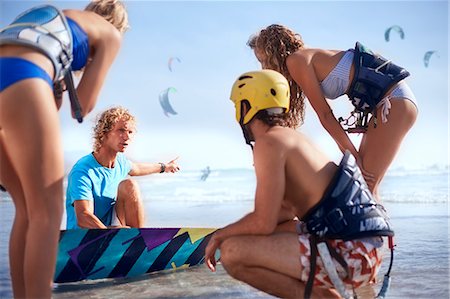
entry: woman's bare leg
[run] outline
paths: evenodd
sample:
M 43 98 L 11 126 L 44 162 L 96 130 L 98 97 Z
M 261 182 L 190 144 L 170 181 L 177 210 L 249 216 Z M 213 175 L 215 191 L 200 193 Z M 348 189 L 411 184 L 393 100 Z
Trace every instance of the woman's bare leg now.
M 11 237 L 12 241 L 10 251 L 13 255 L 12 268 L 14 284 L 22 285 L 19 276 L 23 275 L 24 290 L 17 290 L 19 287 L 14 286 L 14 290 L 18 292 L 17 296 L 24 292 L 26 297 L 33 298 L 51 298 L 51 283 L 53 279 L 63 204 L 63 156 L 58 116 L 51 89 L 45 81 L 38 79 L 28 79 L 15 84 L 2 92 L 0 102 L 0 127 L 2 131 L 2 137 L 3 149 L 18 177 L 23 190 L 24 204 L 20 196 L 20 192 L 13 187 L 12 195 L 17 209 L 17 213 Z M 1 180 L 13 185 L 14 178 L 6 173 L 6 178 Z M 23 250 L 23 265 L 15 259 L 15 255 L 20 256 Z M 25 205 L 26 211 L 26 217 L 22 212 Z M 21 245 L 19 240 L 25 240 Z
M 404 99 L 391 99 L 391 107 L 387 123 L 382 123 L 380 110 L 378 113 L 377 128 L 373 128 L 373 119 L 370 121 L 368 130 L 362 139 L 359 151 L 363 161 L 363 166 L 365 170 L 375 175 L 375 182 L 368 182 L 369 188 L 379 200 L 378 187 L 388 168 L 392 162 L 396 155 L 404 138 L 413 125 L 417 117 L 418 112 L 416 106 L 408 100 Z
M 25 298 L 24 267 L 24 248 L 26 232 L 28 227 L 28 223 L 25 199 L 22 187 L 16 173 L 11 164 L 4 147 L 4 141 L 3 132 L 0 128 L 0 181 L 12 198 L 15 206 L 15 215 L 9 242 L 9 256 L 10 272 L 14 298 Z

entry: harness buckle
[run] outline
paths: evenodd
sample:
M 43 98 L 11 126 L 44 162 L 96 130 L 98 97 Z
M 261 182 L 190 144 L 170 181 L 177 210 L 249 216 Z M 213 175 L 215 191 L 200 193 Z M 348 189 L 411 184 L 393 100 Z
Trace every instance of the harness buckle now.
M 348 224 L 344 217 L 344 215 L 341 209 L 340 208 L 336 208 L 330 212 L 325 216 L 325 220 L 328 225 L 328 227 L 332 230 L 337 233 L 343 230 Z

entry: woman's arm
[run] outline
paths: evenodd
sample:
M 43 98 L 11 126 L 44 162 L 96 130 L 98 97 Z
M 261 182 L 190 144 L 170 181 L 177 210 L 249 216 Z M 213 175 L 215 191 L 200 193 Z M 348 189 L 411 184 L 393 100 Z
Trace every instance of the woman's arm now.
M 312 61 L 313 51 L 309 51 L 301 54 L 298 52 L 290 55 L 286 61 L 287 66 L 290 74 L 295 81 L 301 88 L 308 99 L 312 107 L 316 113 L 322 125 L 335 141 L 342 152 L 348 149 L 359 161 L 359 154 L 349 137 L 335 117 L 328 103 L 323 94 L 318 81 Z
M 79 83 L 77 87 L 77 92 L 83 115 L 88 114 L 94 107 L 108 72 L 121 46 L 121 34 L 116 28 L 102 17 L 92 12 L 86 11 L 68 10 L 63 12 L 76 21 L 88 35 L 90 50 L 90 56 Z

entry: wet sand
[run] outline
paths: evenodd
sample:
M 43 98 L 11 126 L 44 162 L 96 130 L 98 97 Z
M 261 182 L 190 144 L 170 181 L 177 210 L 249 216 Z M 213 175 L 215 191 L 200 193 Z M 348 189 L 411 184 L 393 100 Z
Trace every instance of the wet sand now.
M 79 283 L 58 285 L 55 288 L 53 298 L 129 298 L 274 298 L 228 276 L 225 271 L 220 265 L 215 273 L 210 272 L 204 264 L 184 270 L 169 270 L 163 273 L 149 274 L 133 279 L 107 279 L 99 281 L 87 281 Z

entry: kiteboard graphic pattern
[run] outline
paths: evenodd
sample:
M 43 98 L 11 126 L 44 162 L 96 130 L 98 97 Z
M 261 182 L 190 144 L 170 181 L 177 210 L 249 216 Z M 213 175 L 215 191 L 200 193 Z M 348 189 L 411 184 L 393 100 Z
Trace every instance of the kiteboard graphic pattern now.
M 58 283 L 73 282 L 88 279 L 116 278 L 121 277 L 132 277 L 148 273 L 169 269 L 185 268 L 203 263 L 205 248 L 212 234 L 216 229 L 208 228 L 118 228 L 116 229 L 81 229 L 61 231 L 58 252 L 54 281 Z

